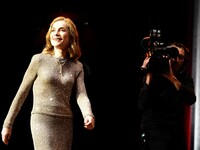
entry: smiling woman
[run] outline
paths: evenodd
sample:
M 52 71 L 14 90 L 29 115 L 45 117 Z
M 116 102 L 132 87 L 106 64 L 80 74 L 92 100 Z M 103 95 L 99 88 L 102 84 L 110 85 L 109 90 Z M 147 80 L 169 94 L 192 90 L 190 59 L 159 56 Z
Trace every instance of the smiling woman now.
M 84 81 L 84 71 L 82 63 L 78 60 L 81 56 L 81 50 L 79 44 L 79 36 L 75 25 L 70 18 L 67 18 L 63 16 L 59 16 L 52 21 L 46 35 L 46 44 L 42 52 L 34 55 L 33 56 L 24 76 L 20 86 L 14 98 L 3 124 L 2 135 L 2 141 L 6 144 L 8 144 L 12 132 L 14 121 L 20 110 L 32 86 L 33 86 L 33 105 L 31 113 L 31 130 L 34 147 L 35 150 L 71 150 L 73 137 L 73 112 L 71 108 L 71 94 L 74 89 L 76 93 L 76 100 L 82 114 L 84 120 L 83 125 L 84 129 L 92 130 L 95 125 L 95 120 L 90 101 L 88 97 Z

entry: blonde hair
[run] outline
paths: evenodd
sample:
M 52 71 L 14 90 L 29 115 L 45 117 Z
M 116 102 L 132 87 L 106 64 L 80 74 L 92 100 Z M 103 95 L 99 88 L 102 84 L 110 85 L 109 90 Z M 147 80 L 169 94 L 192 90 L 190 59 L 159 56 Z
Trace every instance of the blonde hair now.
M 79 43 L 79 36 L 76 26 L 71 19 L 63 16 L 58 16 L 60 17 L 57 17 L 51 22 L 48 30 L 46 34 L 46 44 L 42 51 L 42 53 L 50 54 L 53 55 L 54 53 L 53 47 L 50 41 L 50 34 L 52 30 L 52 27 L 54 23 L 61 20 L 65 21 L 67 25 L 67 29 L 69 33 L 69 47 L 68 45 L 67 49 L 69 56 L 67 56 L 71 59 L 76 59 L 80 58 L 81 54 L 81 51 Z

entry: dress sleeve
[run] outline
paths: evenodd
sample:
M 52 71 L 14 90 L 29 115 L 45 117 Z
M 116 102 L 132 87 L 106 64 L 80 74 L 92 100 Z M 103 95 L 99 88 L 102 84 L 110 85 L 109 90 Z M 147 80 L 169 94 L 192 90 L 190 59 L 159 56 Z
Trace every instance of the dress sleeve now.
M 34 55 L 32 58 L 30 63 L 24 75 L 20 86 L 12 102 L 7 115 L 4 121 L 3 126 L 3 127 L 12 128 L 13 124 L 14 121 L 22 106 L 29 92 L 36 77 L 37 73 L 38 64 L 37 57 Z
M 81 63 L 81 68 L 76 80 L 76 96 L 78 105 L 82 113 L 83 117 L 88 116 L 88 115 L 94 117 L 94 113 L 93 115 L 91 104 L 87 94 L 84 80 L 84 70 L 82 65 Z

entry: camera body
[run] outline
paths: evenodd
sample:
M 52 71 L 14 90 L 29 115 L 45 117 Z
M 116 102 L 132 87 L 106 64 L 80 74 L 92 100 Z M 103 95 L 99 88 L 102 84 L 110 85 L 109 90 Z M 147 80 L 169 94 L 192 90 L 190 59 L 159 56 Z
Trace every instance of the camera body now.
M 174 58 L 175 60 L 178 55 L 179 54 L 177 48 L 173 47 L 169 47 L 165 46 L 165 45 L 162 38 L 161 34 L 161 30 L 157 29 L 153 29 L 151 30 L 150 31 L 150 35 L 148 39 L 148 45 L 146 54 L 150 57 L 150 60 L 148 66 L 148 71 L 152 73 L 167 73 L 169 70 L 169 59 Z

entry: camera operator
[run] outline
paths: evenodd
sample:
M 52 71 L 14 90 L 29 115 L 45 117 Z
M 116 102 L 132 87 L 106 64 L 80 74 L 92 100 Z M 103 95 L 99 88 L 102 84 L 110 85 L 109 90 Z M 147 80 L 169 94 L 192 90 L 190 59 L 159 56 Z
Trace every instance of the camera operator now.
M 181 43 L 175 42 L 168 45 L 168 48 L 175 48 L 179 51 L 176 57 L 165 59 L 159 61 L 166 61 L 167 59 L 169 69 L 162 69 L 166 71 L 159 71 L 160 68 L 167 66 L 162 66 L 163 62 L 156 61 L 151 65 L 157 65 L 151 67 L 159 67 L 159 70 L 154 68 L 153 71 L 149 69 L 149 65 L 151 62 L 152 56 L 148 56 L 145 58 L 141 67 L 142 71 L 145 71 L 144 79 L 139 96 L 138 101 L 138 106 L 141 111 L 142 115 L 141 122 L 141 138 L 142 142 L 141 149 L 148 150 L 187 150 L 186 132 L 185 123 L 185 107 L 186 105 L 190 106 L 196 102 L 196 96 L 194 92 L 194 86 L 193 79 L 187 71 L 187 69 L 189 50 Z

